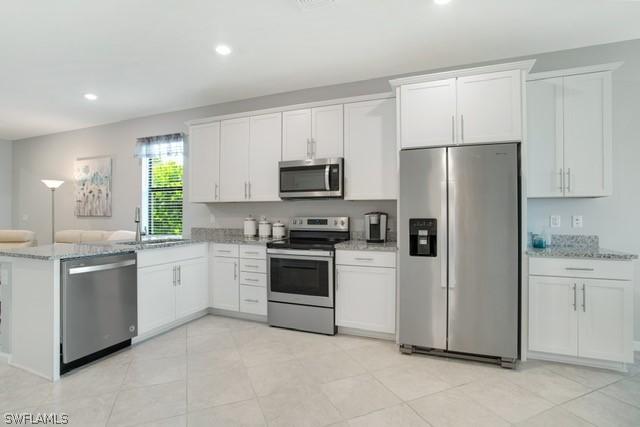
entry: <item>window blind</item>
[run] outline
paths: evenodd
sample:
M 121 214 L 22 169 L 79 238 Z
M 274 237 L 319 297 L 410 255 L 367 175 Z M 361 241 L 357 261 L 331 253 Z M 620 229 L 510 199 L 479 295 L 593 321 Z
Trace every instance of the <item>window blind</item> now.
M 167 155 L 145 159 L 147 169 L 147 220 L 147 235 L 182 235 L 183 205 L 183 155 Z

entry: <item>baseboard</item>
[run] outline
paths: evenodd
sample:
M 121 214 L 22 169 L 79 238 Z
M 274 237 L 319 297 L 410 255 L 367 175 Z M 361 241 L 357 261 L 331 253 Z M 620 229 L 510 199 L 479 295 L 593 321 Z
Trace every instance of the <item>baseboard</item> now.
M 582 358 L 546 353 L 529 351 L 528 354 L 529 359 L 541 360 L 555 362 L 577 365 L 613 370 L 623 372 L 627 372 L 627 364 L 621 362 L 617 362 L 594 359 Z
M 357 336 L 369 338 L 379 339 L 391 341 L 396 342 L 396 335 L 394 334 L 378 332 L 363 330 L 355 328 L 343 327 L 338 327 L 338 333 L 340 334 Z
M 634 351 L 640 351 L 640 341 L 635 341 L 634 344 Z
M 239 319 L 243 320 L 247 320 L 264 323 L 268 322 L 267 316 L 245 313 L 234 311 L 212 308 L 211 307 L 208 309 L 208 313 L 214 315 Z
M 156 336 L 160 335 L 185 324 L 204 316 L 208 314 L 208 310 L 205 309 L 180 319 L 174 321 L 168 324 L 145 333 L 138 336 L 132 339 L 132 344 L 134 345 Z

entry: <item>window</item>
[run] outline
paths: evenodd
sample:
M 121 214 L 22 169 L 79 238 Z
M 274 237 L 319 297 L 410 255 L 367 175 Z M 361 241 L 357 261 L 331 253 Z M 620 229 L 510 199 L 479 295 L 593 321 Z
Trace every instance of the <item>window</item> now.
M 142 163 L 142 228 L 147 235 L 156 236 L 183 235 L 183 181 L 184 169 L 183 142 L 174 139 L 170 142 L 164 143 L 160 137 L 144 138 L 152 143 L 153 147 L 147 146 L 145 154 L 140 156 Z

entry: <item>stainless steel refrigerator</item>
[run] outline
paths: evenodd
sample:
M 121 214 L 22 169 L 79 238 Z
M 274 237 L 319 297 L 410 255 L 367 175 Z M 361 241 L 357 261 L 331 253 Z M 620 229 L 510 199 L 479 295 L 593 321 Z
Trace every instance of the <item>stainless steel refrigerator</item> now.
M 400 152 L 400 178 L 399 223 L 400 242 L 399 277 L 399 343 L 402 352 L 425 351 L 447 352 L 452 356 L 493 358 L 505 367 L 513 367 L 519 356 L 520 264 L 520 193 L 518 144 L 494 144 L 405 150 Z

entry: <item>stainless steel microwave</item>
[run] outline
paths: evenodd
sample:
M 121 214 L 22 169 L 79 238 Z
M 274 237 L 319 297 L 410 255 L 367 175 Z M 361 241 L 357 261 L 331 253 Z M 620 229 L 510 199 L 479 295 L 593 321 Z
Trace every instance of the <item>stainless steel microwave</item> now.
M 279 195 L 281 199 L 321 198 L 344 198 L 343 186 L 344 178 L 344 158 L 330 158 L 328 159 L 310 159 L 298 161 L 285 161 L 279 162 Z

